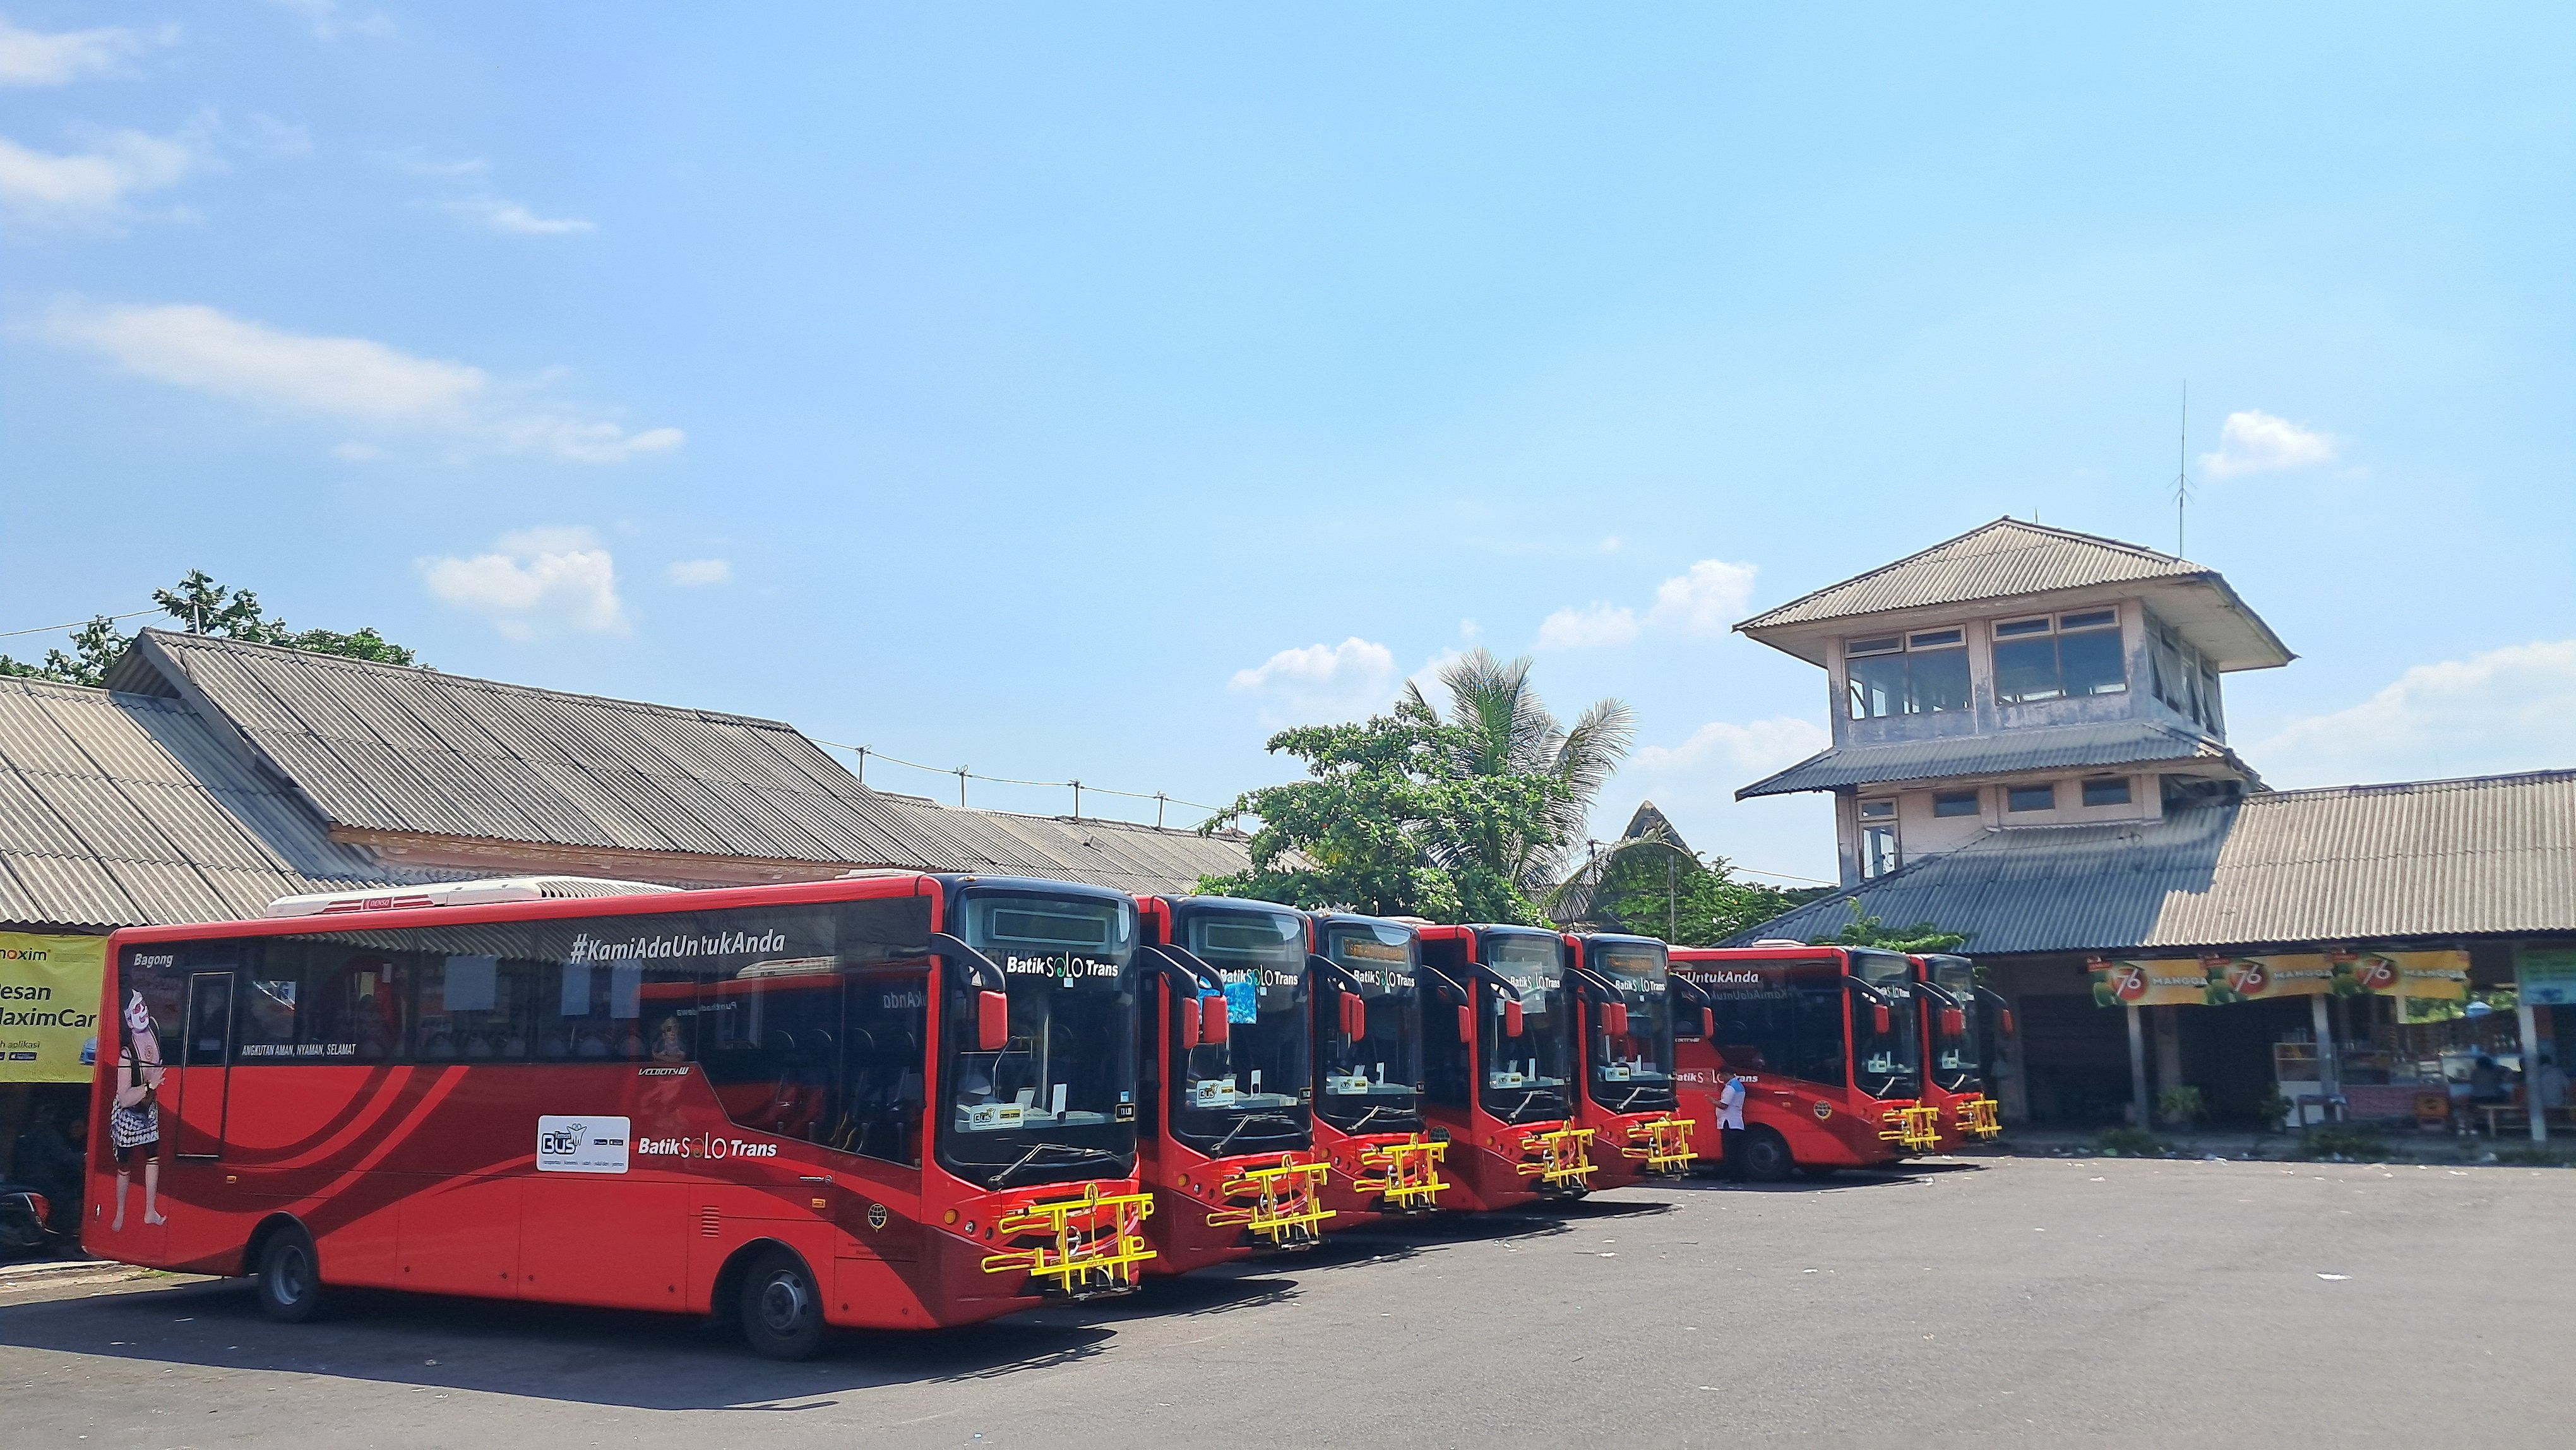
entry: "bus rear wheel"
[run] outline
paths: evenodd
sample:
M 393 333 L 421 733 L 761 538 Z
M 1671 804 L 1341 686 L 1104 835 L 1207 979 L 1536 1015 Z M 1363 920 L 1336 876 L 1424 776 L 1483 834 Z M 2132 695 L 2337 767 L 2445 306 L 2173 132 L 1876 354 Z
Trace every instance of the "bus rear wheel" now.
M 1776 1183 L 1784 1181 L 1790 1174 L 1795 1164 L 1785 1140 L 1775 1131 L 1766 1127 L 1756 1127 L 1747 1134 L 1745 1168 L 1748 1177 L 1757 1182 Z
M 772 1360 L 795 1361 L 811 1357 L 820 1347 L 825 1334 L 820 1293 L 809 1270 L 799 1258 L 783 1250 L 772 1250 L 753 1263 L 742 1278 L 737 1317 L 747 1344 L 755 1353 Z
M 279 1323 L 304 1323 L 316 1318 L 323 1308 L 325 1295 L 318 1273 L 318 1261 L 310 1235 L 301 1226 L 289 1226 L 276 1230 L 262 1246 L 257 1269 L 257 1290 L 260 1308 L 265 1317 Z

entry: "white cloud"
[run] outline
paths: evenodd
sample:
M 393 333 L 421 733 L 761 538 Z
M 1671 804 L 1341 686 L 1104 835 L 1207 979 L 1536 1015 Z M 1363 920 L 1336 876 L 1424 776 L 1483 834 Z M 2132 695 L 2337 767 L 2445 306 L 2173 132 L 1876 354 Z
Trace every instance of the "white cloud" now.
M 524 530 L 502 535 L 489 551 L 470 557 L 443 556 L 416 562 L 429 591 L 439 600 L 484 616 L 506 637 L 524 641 L 560 630 L 623 635 L 630 627 L 617 591 L 613 556 L 589 529 L 556 527 Z
M 2576 639 L 2508 646 L 2460 660 L 2414 666 L 2367 700 L 2345 709 L 2296 721 L 2247 752 L 2249 760 L 2272 785 L 2288 787 L 2447 777 L 2576 766 L 2576 736 L 2567 726 L 2576 715 Z
M 542 236 L 588 233 L 596 229 L 590 220 L 570 217 L 547 217 L 536 214 L 522 204 L 488 196 L 482 196 L 443 203 L 443 209 L 466 218 L 491 231 L 507 235 Z
M 2204 471 L 2214 479 L 2301 468 L 2333 461 L 2338 454 L 2334 438 L 2257 410 L 2231 412 L 2224 421 L 2218 450 L 2199 457 Z
M 1538 650 L 1568 650 L 1625 644 L 1635 639 L 1642 629 L 1635 610 L 1596 601 L 1588 606 L 1559 609 L 1542 620 L 1535 645 Z
M 114 216 L 131 196 L 172 186 L 211 161 L 198 136 L 188 131 L 162 138 L 127 129 L 94 136 L 86 151 L 63 154 L 41 152 L 0 136 L 0 204 L 22 219 L 53 223 L 92 221 Z
M 78 31 L 46 33 L 22 29 L 0 16 L 0 86 L 58 86 L 89 76 L 122 73 L 126 61 L 153 47 L 175 43 L 180 32 L 174 24 L 146 32 L 126 27 L 107 27 Z
M 1229 690 L 1261 697 L 1264 719 L 1304 721 L 1348 718 L 1365 714 L 1386 704 L 1394 695 L 1397 675 L 1394 655 L 1387 646 L 1352 635 L 1337 645 L 1318 644 L 1278 651 L 1259 666 L 1238 670 L 1229 681 Z
M 443 436 L 482 450 L 540 455 L 573 462 L 610 463 L 677 448 L 686 436 L 667 426 L 631 433 L 616 422 L 535 395 L 530 388 L 495 386 L 484 370 L 467 364 L 420 357 L 369 339 L 289 333 L 200 305 L 74 307 L 58 308 L 43 328 L 52 341 L 104 356 L 138 376 L 258 408 L 364 424 L 386 431 Z
M 730 561 L 719 558 L 670 562 L 665 571 L 666 579 L 673 585 L 681 587 L 698 587 L 724 584 L 730 582 L 732 575 Z
M 1703 724 L 1677 746 L 1641 746 L 1629 767 L 1645 775 L 1660 775 L 1717 770 L 1738 778 L 1727 789 L 1746 784 L 1824 749 L 1831 741 L 1830 731 L 1809 719 L 1785 716 L 1744 724 L 1720 721 Z
M 1695 635 L 1723 635 L 1748 603 L 1757 573 L 1755 565 L 1711 559 L 1694 563 L 1686 573 L 1663 580 L 1657 587 L 1655 601 L 1642 615 L 1629 606 L 1599 602 L 1557 610 L 1542 621 L 1534 648 L 1544 651 L 1614 646 L 1632 642 L 1648 629 Z

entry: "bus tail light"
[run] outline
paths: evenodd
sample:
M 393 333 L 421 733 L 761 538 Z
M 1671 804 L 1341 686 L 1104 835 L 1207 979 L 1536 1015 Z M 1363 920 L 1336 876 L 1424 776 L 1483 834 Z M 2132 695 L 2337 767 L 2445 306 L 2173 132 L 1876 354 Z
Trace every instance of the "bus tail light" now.
M 1227 1043 L 1229 1036 L 1229 1018 L 1226 999 L 1222 997 L 1209 997 L 1201 999 L 1201 1013 L 1203 1020 L 1200 1036 L 1203 1041 L 1212 1044 Z
M 1008 999 L 1004 993 L 986 990 L 977 994 L 977 1051 L 990 1053 L 1003 1051 L 1008 1045 Z
M 1504 1003 L 1503 1021 L 1506 1035 L 1513 1038 L 1519 1038 L 1524 1032 L 1524 1009 L 1519 1001 L 1508 1001 Z

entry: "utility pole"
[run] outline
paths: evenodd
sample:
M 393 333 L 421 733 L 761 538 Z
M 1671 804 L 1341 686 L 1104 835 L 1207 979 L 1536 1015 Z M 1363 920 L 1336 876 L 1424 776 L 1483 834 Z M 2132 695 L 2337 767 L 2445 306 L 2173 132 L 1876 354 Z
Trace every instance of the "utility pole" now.
M 1073 820 L 1078 823 L 1081 819 L 1081 782 L 1077 779 L 1070 782 L 1073 792 Z
M 956 772 L 960 780 L 959 802 L 961 809 L 966 806 L 968 770 L 966 767 L 959 767 Z
M 1157 802 L 1157 828 L 1161 829 L 1164 825 L 1164 807 L 1166 798 L 1163 793 L 1158 792 L 1155 798 Z
M 1677 932 L 1677 857 L 1668 851 L 1668 929 L 1666 941 L 1669 945 Z
M 868 750 L 863 746 L 856 749 L 858 761 L 857 778 L 859 783 L 864 787 L 866 762 Z

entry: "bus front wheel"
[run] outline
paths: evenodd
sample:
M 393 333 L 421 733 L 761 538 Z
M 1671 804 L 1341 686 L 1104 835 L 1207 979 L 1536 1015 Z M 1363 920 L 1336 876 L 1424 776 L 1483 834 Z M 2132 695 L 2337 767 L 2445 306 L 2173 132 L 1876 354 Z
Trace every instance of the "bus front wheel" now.
M 755 1262 L 743 1276 L 737 1318 L 750 1349 L 766 1358 L 790 1362 L 808 1358 L 821 1346 L 824 1329 L 821 1295 L 809 1270 L 799 1258 L 783 1250 L 772 1250 Z
M 276 1230 L 263 1245 L 258 1264 L 257 1290 L 260 1308 L 267 1319 L 282 1323 L 302 1323 L 314 1319 L 323 1308 L 324 1290 L 318 1275 L 318 1261 L 310 1235 L 301 1227 L 292 1225 Z
M 1775 1130 L 1757 1126 L 1746 1135 L 1746 1173 L 1754 1182 L 1773 1183 L 1784 1181 L 1794 1168 L 1793 1158 L 1785 1141 Z

